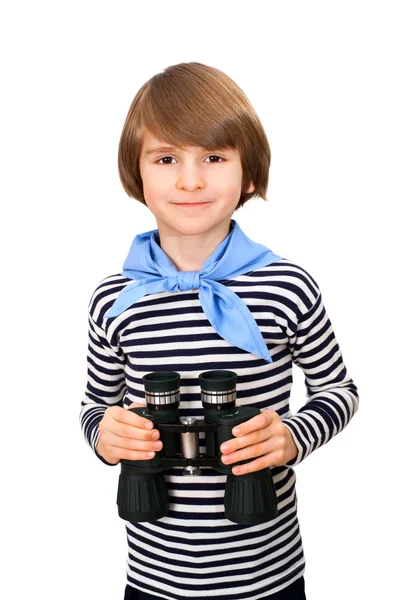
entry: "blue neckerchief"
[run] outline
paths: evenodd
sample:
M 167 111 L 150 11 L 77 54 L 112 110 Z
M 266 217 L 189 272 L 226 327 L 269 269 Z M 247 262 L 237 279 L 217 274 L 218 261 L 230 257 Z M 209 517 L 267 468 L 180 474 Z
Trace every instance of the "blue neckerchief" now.
M 198 289 L 200 303 L 208 320 L 219 335 L 233 345 L 263 358 L 269 362 L 273 362 L 264 339 L 251 312 L 243 301 L 228 287 L 218 282 L 248 273 L 282 259 L 264 245 L 254 242 L 244 234 L 236 221 L 231 219 L 231 231 L 204 263 L 199 271 L 178 271 L 159 244 L 159 234 L 157 229 L 137 235 L 133 241 L 121 274 L 135 281 L 124 288 L 106 314 L 105 318 L 116 317 L 145 295 L 161 292 L 175 292 Z

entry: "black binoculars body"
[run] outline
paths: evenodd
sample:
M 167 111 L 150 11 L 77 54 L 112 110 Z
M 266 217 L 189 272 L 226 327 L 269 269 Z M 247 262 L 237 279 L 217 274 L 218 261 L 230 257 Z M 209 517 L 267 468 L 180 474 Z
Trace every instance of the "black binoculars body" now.
M 158 520 L 169 513 L 169 496 L 163 472 L 173 467 L 183 466 L 182 474 L 187 476 L 200 475 L 202 466 L 210 467 L 227 476 L 224 498 L 225 517 L 235 523 L 258 524 L 277 518 L 277 498 L 270 468 L 242 475 L 232 475 L 232 465 L 224 465 L 221 461 L 220 445 L 233 437 L 232 428 L 262 412 L 255 407 L 236 407 L 236 372 L 224 370 L 201 372 L 199 379 L 205 420 L 189 417 L 179 418 L 180 386 L 180 374 L 173 371 L 165 371 L 149 373 L 143 377 L 145 392 L 146 406 L 128 409 L 151 421 L 159 431 L 163 446 L 153 459 L 132 461 L 122 459 L 117 498 L 118 512 L 122 519 L 133 522 Z M 199 432 L 205 432 L 206 454 L 199 454 Z M 235 463 L 235 465 L 250 462 L 254 458 Z

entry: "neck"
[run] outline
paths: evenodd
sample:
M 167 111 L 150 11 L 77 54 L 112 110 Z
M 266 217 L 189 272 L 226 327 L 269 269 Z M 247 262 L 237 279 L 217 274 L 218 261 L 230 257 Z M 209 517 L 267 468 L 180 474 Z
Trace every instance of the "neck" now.
M 229 222 L 209 231 L 196 234 L 184 234 L 177 232 L 165 231 L 162 227 L 158 226 L 160 245 L 178 271 L 199 271 L 206 260 L 215 250 L 218 246 L 228 235 L 230 231 L 230 218 Z

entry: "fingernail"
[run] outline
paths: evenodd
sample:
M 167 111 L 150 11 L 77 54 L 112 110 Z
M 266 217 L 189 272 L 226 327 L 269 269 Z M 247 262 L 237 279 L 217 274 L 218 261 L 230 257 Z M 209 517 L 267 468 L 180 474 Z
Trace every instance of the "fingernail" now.
M 148 421 L 145 426 L 148 429 L 152 429 L 153 427 L 153 423 L 149 421 Z
M 240 434 L 240 430 L 238 428 L 234 428 L 232 432 L 234 435 L 238 435 Z
M 228 445 L 225 445 L 225 444 L 221 446 L 221 451 L 224 452 L 228 450 Z

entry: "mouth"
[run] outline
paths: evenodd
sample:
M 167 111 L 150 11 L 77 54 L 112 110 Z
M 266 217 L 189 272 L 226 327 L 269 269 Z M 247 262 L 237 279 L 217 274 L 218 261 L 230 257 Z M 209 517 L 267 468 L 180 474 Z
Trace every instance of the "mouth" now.
M 201 202 L 197 203 L 175 203 L 175 205 L 180 207 L 187 208 L 194 208 L 207 206 L 211 202 Z

